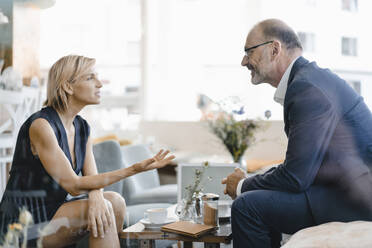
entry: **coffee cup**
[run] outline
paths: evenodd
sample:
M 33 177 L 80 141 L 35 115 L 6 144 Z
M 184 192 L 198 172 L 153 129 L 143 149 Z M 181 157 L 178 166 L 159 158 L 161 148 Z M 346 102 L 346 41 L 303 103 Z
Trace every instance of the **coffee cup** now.
M 144 217 L 148 219 L 151 223 L 158 224 L 164 223 L 166 221 L 168 212 L 166 208 L 150 208 L 152 209 L 147 209 L 145 212 Z

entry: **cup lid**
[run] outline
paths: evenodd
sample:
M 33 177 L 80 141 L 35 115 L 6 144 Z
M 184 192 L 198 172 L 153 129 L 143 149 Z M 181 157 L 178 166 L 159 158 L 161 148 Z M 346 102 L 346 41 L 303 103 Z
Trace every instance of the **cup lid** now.
M 205 201 L 208 200 L 206 201 L 211 200 L 219 200 L 219 195 L 217 194 L 211 193 L 207 193 L 203 195 L 202 199 Z

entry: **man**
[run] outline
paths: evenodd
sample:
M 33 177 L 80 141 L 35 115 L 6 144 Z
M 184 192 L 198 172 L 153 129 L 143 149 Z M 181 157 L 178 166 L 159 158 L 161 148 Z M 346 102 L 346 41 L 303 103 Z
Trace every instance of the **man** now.
M 327 69 L 321 69 L 314 62 L 310 62 L 301 56 L 302 47 L 294 31 L 282 21 L 270 18 L 259 23 L 248 33 L 245 46 L 245 55 L 242 61 L 242 66 L 246 66 L 251 72 L 253 84 L 267 83 L 277 88 L 273 99 L 284 106 L 285 131 L 288 138 L 288 144 L 285 161 L 281 164 L 261 175 L 245 178 L 244 172 L 238 169 L 221 182 L 226 185 L 225 192 L 235 199 L 232 208 L 232 227 L 234 247 L 280 247 L 281 233 L 291 234 L 301 229 L 331 221 L 372 220 L 372 177 L 370 171 L 372 164 L 372 115 L 360 96 L 343 80 Z

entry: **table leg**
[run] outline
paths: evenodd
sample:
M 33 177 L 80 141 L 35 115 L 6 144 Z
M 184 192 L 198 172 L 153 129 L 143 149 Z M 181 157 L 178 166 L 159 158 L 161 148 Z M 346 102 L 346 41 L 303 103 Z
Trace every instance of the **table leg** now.
M 204 243 L 204 248 L 220 248 L 220 243 Z
M 155 240 L 140 240 L 139 248 L 155 248 Z

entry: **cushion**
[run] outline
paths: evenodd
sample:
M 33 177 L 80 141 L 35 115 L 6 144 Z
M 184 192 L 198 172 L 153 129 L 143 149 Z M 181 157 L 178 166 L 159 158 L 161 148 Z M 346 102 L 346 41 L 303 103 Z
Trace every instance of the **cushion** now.
M 123 146 L 132 144 L 132 141 L 125 139 L 120 139 L 114 134 L 107 134 L 109 135 L 100 136 L 102 137 L 97 137 L 93 139 L 93 144 L 97 144 L 105 141 L 112 140 L 119 142 L 120 146 Z
M 312 227 L 301 230 L 295 233 L 290 239 L 282 248 L 310 248 L 308 247 L 317 248 L 353 248 L 372 247 L 372 222 L 362 221 L 355 221 L 347 223 L 339 222 L 333 222 L 327 223 Z
M 131 196 L 131 204 L 153 203 L 155 202 L 162 203 L 176 203 L 177 201 L 177 185 L 175 184 L 169 184 L 165 185 L 162 185 L 158 187 L 156 187 L 139 192 Z

